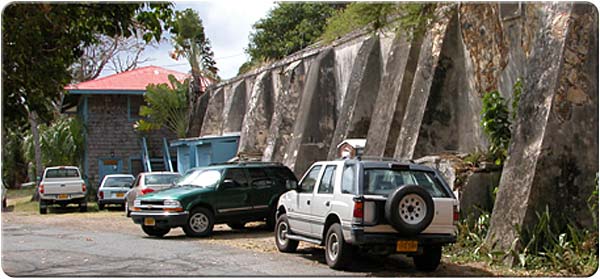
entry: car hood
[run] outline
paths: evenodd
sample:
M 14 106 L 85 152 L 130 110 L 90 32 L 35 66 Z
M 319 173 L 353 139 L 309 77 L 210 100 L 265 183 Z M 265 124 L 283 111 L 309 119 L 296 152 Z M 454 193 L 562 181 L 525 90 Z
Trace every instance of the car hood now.
M 138 199 L 143 200 L 162 200 L 169 199 L 180 200 L 185 198 L 189 196 L 195 196 L 206 192 L 210 192 L 214 191 L 214 188 L 207 188 L 187 186 L 183 186 L 179 187 L 175 186 L 170 188 L 154 192 L 138 197 Z

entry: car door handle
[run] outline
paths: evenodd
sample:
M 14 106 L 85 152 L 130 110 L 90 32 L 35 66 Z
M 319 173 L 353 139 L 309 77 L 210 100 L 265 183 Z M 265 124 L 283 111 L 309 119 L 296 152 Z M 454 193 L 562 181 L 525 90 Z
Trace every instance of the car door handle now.
M 306 204 L 307 202 L 307 205 L 310 205 L 310 200 L 307 200 Z
M 326 207 L 329 207 L 330 205 L 330 201 L 326 201 L 325 204 Z

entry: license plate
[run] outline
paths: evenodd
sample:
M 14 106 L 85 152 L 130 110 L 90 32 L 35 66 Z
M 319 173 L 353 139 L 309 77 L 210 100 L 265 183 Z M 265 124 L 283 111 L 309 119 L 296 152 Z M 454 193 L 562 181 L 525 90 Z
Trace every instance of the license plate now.
M 146 217 L 145 219 L 144 217 L 144 225 L 147 226 L 155 226 L 155 219 L 150 217 Z
M 116 193 L 116 197 L 119 198 L 120 198 L 124 197 L 124 193 Z
M 57 199 L 62 200 L 67 199 L 70 197 L 66 194 L 59 194 L 57 197 Z
M 416 252 L 418 247 L 418 241 L 408 241 L 400 240 L 402 241 L 397 241 L 397 245 L 396 250 L 398 252 Z

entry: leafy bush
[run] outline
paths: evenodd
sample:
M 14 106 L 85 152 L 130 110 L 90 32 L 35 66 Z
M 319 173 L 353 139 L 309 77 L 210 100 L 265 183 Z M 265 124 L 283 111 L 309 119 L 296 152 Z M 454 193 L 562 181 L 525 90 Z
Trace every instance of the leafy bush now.
M 79 118 L 66 117 L 62 117 L 47 125 L 43 124 L 38 127 L 40 137 L 39 141 L 42 152 L 42 163 L 44 166 L 67 165 L 73 165 L 78 166 L 81 159 L 81 153 L 83 145 L 84 126 Z M 27 161 L 34 162 L 34 147 L 33 138 L 29 129 L 24 139 L 22 148 Z
M 488 138 L 490 144 L 489 148 L 489 152 L 493 157 L 496 165 L 502 165 L 507 155 L 507 151 L 511 136 L 509 113 L 507 106 L 503 98 L 498 91 L 494 90 L 485 94 L 483 98 L 483 105 L 481 113 L 482 117 L 481 122 L 484 132 Z

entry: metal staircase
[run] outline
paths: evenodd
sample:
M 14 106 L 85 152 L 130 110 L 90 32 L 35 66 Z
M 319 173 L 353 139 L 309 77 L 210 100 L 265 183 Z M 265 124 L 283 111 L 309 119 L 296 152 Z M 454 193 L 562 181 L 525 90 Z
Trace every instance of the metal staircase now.
M 150 158 L 146 137 L 142 137 L 142 148 L 141 152 L 142 162 L 144 172 L 161 171 L 173 171 L 173 168 L 170 154 L 169 149 L 168 141 L 163 137 L 163 144 L 162 149 L 163 157 L 162 159 L 158 158 Z

